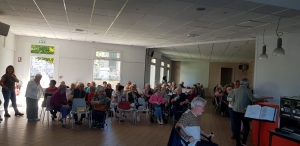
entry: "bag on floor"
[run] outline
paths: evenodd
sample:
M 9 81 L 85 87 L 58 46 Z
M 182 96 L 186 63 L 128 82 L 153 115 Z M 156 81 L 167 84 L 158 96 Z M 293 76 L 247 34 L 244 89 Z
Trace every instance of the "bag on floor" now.
M 130 102 L 126 101 L 126 99 L 127 98 L 123 97 L 121 98 L 121 102 L 119 102 L 118 107 L 121 109 L 126 110 L 130 109 Z

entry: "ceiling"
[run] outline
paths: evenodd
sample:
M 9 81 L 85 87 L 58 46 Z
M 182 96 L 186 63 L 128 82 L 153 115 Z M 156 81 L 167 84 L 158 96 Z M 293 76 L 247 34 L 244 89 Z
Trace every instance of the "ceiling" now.
M 11 25 L 10 31 L 17 35 L 21 35 L 52 38 L 82 41 L 96 42 L 140 46 L 151 48 L 162 48 L 155 50 L 163 52 L 165 56 L 173 60 L 178 60 L 182 61 L 199 59 L 213 61 L 247 62 L 251 57 L 253 61 L 255 44 L 252 40 L 257 36 L 262 35 L 263 30 L 266 28 L 266 35 L 274 35 L 279 17 L 282 17 L 280 24 L 279 31 L 286 33 L 295 32 L 300 32 L 300 10 L 291 9 L 241 0 L 0 0 L 0 21 Z M 200 51 L 205 53 L 198 54 L 198 59 L 194 53 Z M 197 11 L 196 8 L 205 8 L 205 11 Z M 194 37 L 187 37 L 188 34 L 195 34 Z M 240 58 L 235 55 L 245 55 Z M 82 31 L 75 31 L 79 29 Z

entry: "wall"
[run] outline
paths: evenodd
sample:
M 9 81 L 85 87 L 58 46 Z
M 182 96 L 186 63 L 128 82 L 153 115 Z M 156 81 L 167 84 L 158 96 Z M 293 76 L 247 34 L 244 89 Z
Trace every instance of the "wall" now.
M 4 36 L 0 36 L 0 74 L 1 78 L 2 76 L 5 72 L 5 70 L 8 65 L 13 65 L 16 58 L 14 58 L 15 48 L 15 37 L 16 37 L 13 33 L 9 32 L 7 37 L 5 38 Z M 0 93 L 0 99 L 2 100 L 2 104 L 4 102 L 2 93 Z M 2 89 L 0 85 L 0 92 L 2 92 Z M 3 104 L 0 106 L 3 107 Z
M 251 76 L 251 73 L 248 74 L 249 70 L 251 67 L 249 65 L 249 69 L 245 71 L 242 72 L 242 71 L 238 69 L 239 63 L 224 63 L 214 62 L 210 62 L 209 73 L 209 79 L 208 88 L 208 92 L 206 92 L 207 96 L 213 96 L 213 89 L 217 84 L 220 85 L 221 77 L 221 68 L 223 67 L 227 68 L 231 68 L 233 69 L 233 73 L 232 82 L 236 80 L 240 80 L 243 77 L 248 77 L 248 75 Z M 249 81 L 252 83 L 253 83 L 251 80 Z
M 172 73 L 170 78 L 172 79 L 169 81 L 174 82 L 175 82 L 177 86 L 181 81 L 180 80 L 180 74 L 181 62 L 179 61 L 172 61 L 171 64 L 171 71 Z
M 54 45 L 56 49 L 55 55 L 56 53 L 55 63 L 58 63 L 54 79 L 58 81 L 64 80 L 68 84 L 73 83 L 71 82 L 81 81 L 85 83 L 92 80 L 93 70 L 93 64 L 96 50 L 111 51 L 117 51 L 121 52 L 122 56 L 121 71 L 121 84 L 126 84 L 127 81 L 130 80 L 134 83 L 136 83 L 139 88 L 143 87 L 144 83 L 145 56 L 145 48 L 141 47 L 128 46 L 120 45 L 106 44 L 86 42 L 64 40 L 54 39 L 45 39 L 41 39 L 46 41 L 46 45 Z M 17 47 L 15 57 L 23 57 L 23 62 L 18 62 L 15 60 L 16 73 L 22 76 L 22 79 L 26 84 L 29 80 L 30 58 L 30 45 L 38 43 L 41 38 L 21 36 L 17 36 Z M 59 75 L 63 77 L 62 79 L 58 79 Z
M 204 88 L 206 88 L 208 87 L 209 71 L 209 62 L 207 61 L 183 61 L 181 62 L 180 71 L 180 84 L 183 80 L 185 82 L 184 86 L 188 86 L 192 87 L 195 83 L 198 83 L 202 84 Z
M 256 38 L 256 54 L 255 59 L 254 86 L 254 90 L 255 94 L 263 96 L 271 96 L 275 99 L 269 100 L 271 102 L 279 104 L 280 96 L 295 96 L 293 95 L 299 96 L 300 92 L 299 90 L 300 84 L 299 80 L 300 70 L 297 64 L 300 62 L 299 53 L 300 55 L 300 48 L 299 50 L 300 43 L 299 38 L 300 34 L 285 34 L 282 36 L 283 42 L 283 46 L 282 46 L 285 50 L 285 56 L 273 56 L 272 53 L 276 46 L 277 42 L 277 36 L 265 36 L 265 43 L 267 46 L 267 53 L 270 59 L 266 60 L 259 60 L 258 58 L 262 51 L 263 42 L 262 44 L 263 37 L 261 36 Z

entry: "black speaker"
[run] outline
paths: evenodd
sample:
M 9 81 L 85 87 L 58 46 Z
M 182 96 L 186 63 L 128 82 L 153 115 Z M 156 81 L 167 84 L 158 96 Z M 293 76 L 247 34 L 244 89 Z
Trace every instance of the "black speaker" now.
M 0 35 L 7 36 L 9 31 L 10 25 L 0 22 Z
M 154 51 L 152 51 L 150 56 L 153 57 L 154 53 Z

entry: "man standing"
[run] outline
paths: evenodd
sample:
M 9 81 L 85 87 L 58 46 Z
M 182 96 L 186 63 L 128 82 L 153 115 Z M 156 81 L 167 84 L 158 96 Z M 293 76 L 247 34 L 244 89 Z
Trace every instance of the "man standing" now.
M 249 119 L 244 117 L 246 109 L 248 105 L 252 105 L 253 102 L 266 101 L 263 99 L 255 98 L 252 93 L 250 89 L 246 87 L 248 87 L 250 82 L 249 81 L 247 78 L 242 78 L 240 82 L 240 87 L 234 90 L 233 94 L 232 95 L 233 107 L 235 122 L 235 130 L 236 146 L 245 146 L 246 144 L 250 128 L 249 121 Z M 241 144 L 240 137 L 240 133 L 241 121 L 243 122 L 244 128 L 244 132 L 242 142 Z

